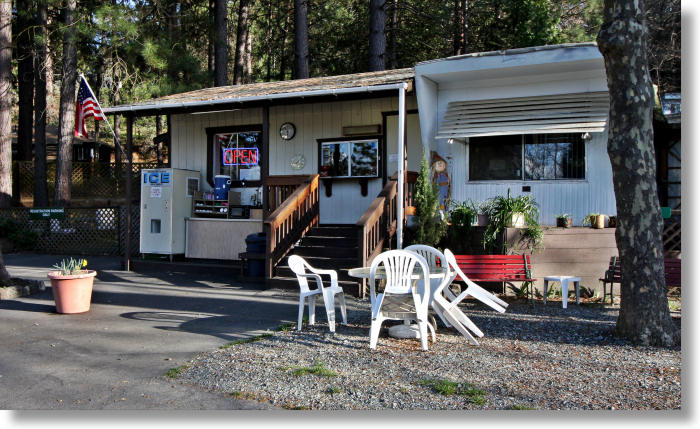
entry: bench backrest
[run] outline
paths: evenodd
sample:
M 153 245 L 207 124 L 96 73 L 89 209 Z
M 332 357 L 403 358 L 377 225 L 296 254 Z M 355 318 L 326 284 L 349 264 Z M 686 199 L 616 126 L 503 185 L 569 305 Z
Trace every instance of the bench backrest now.
M 530 255 L 455 255 L 457 263 L 461 270 L 473 281 L 523 281 L 531 279 L 531 270 Z
M 681 259 L 675 258 L 665 258 L 664 261 L 665 274 L 666 286 L 681 286 Z M 610 262 L 610 264 L 606 272 L 604 277 L 606 281 L 619 283 L 621 280 L 620 257 L 616 256 L 612 256 Z

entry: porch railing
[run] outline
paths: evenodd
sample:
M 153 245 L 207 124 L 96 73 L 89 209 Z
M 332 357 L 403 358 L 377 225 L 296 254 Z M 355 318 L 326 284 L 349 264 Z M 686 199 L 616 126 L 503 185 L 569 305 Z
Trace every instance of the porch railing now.
M 665 220 L 664 224 L 663 241 L 665 256 L 670 257 L 679 254 L 681 251 L 681 210 L 673 210 L 671 218 Z
M 288 197 L 278 204 L 277 201 L 290 185 L 282 184 L 285 180 L 280 179 L 278 183 L 270 177 L 267 182 L 269 186 L 265 189 L 269 198 L 272 194 L 275 198 L 268 200 L 268 206 L 272 208 L 274 200 L 276 208 L 264 219 L 264 229 L 266 237 L 265 279 L 272 279 L 274 268 L 288 252 L 297 241 L 312 227 L 318 223 L 319 215 L 319 190 L 318 186 L 319 178 L 317 174 L 308 176 L 295 176 L 297 181 L 304 179 Z
M 279 175 L 277 176 L 269 176 L 264 182 L 264 191 L 267 197 L 267 206 L 265 209 L 265 216 L 266 216 L 273 212 L 282 204 L 302 185 L 308 182 L 313 177 L 306 175 Z

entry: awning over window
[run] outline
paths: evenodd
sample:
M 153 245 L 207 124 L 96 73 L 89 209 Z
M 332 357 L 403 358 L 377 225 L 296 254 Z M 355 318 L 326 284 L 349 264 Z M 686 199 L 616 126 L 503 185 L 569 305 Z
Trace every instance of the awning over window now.
M 609 110 L 609 99 L 607 91 L 584 93 L 472 101 L 450 102 L 436 138 L 459 138 L 485 136 L 523 134 L 542 134 L 580 132 L 600 132 L 604 130 Z

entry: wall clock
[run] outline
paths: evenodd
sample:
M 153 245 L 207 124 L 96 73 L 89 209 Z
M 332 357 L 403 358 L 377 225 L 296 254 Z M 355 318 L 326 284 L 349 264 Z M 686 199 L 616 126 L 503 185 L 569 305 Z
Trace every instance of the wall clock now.
M 280 127 L 280 137 L 284 140 L 290 140 L 294 137 L 296 130 L 294 125 L 290 122 L 284 122 Z

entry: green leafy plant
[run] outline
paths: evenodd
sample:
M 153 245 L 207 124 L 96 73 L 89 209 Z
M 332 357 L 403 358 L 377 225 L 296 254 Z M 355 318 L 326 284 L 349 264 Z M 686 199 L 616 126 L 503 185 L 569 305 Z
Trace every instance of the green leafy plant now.
M 571 219 L 571 215 L 570 215 L 566 213 L 562 214 L 556 215 L 556 219 L 560 220 L 567 221 L 570 219 Z
M 52 267 L 60 271 L 62 275 L 68 275 L 79 274 L 83 272 L 83 268 L 87 267 L 87 259 L 76 259 L 72 258 L 64 259 Z
M 523 233 L 523 237 L 530 241 L 529 245 L 532 250 L 538 248 L 541 244 L 543 233 L 539 223 L 539 206 L 531 195 L 520 195 L 513 198 L 510 194 L 510 188 L 508 190 L 507 196 L 495 196 L 490 203 L 488 212 L 489 220 L 483 239 L 483 246 L 488 251 L 496 251 L 498 240 L 500 235 L 505 229 L 514 215 L 519 214 L 523 215 L 527 227 Z
M 459 253 L 466 252 L 469 248 L 468 244 L 470 244 L 473 230 L 472 226 L 478 214 L 476 209 L 473 203 L 461 202 L 451 202 L 448 214 L 449 222 L 447 229 L 447 242 L 445 246 Z
M 432 246 L 436 246 L 445 234 L 447 227 L 446 223 L 442 218 L 439 208 L 439 201 L 437 185 L 432 183 L 429 176 L 429 171 L 427 161 L 423 155 L 415 187 L 415 191 L 414 204 L 416 208 L 416 226 L 412 242 L 415 244 L 424 244 Z
M 459 395 L 468 397 L 473 404 L 480 405 L 485 404 L 484 391 L 475 387 L 469 382 L 459 383 L 448 380 L 440 379 L 423 379 L 418 382 L 419 384 L 431 387 L 433 391 L 444 396 Z
M 592 212 L 585 216 L 582 221 L 582 226 L 591 226 L 592 223 L 597 216 L 600 216 L 600 213 L 594 212 Z
M 309 367 L 297 367 L 281 368 L 284 370 L 291 369 L 294 376 L 313 375 L 324 377 L 333 377 L 337 376 L 337 373 L 328 369 L 324 366 L 323 362 L 315 361 L 313 366 Z

